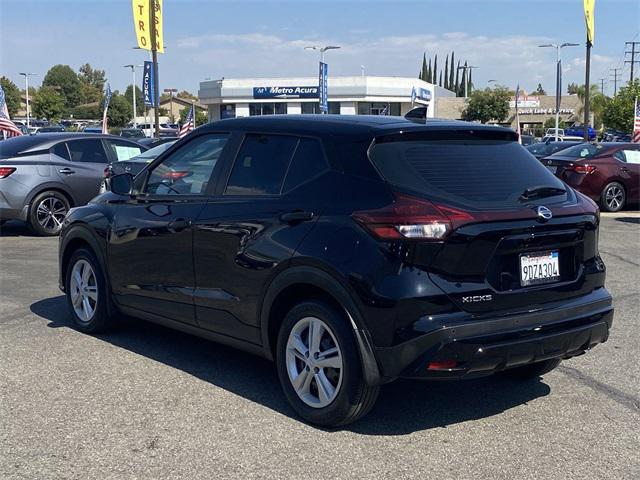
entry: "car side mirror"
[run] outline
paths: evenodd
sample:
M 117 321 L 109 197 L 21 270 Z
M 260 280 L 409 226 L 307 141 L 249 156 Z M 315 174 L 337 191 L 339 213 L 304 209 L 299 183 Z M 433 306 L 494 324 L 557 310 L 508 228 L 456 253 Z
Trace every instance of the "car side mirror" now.
M 124 173 L 113 176 L 110 180 L 111 188 L 112 192 L 119 195 L 131 196 L 133 193 L 134 181 L 134 177 L 129 173 Z

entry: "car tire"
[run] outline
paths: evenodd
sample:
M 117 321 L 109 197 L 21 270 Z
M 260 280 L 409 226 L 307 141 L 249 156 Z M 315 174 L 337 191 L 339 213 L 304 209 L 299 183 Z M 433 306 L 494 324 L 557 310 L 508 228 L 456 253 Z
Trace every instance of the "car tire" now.
M 616 212 L 621 210 L 624 206 L 626 202 L 626 192 L 623 185 L 617 182 L 611 182 L 605 186 L 602 192 L 600 202 L 601 207 L 604 211 L 611 212 Z
M 509 378 L 517 380 L 526 380 L 536 378 L 550 372 L 560 365 L 562 359 L 551 359 L 542 361 L 510 369 L 504 371 L 503 375 Z
M 297 305 L 288 312 L 280 328 L 277 345 L 276 360 L 279 379 L 287 400 L 296 412 L 309 423 L 327 427 L 336 427 L 354 422 L 369 412 L 375 403 L 379 390 L 379 386 L 370 386 L 365 383 L 360 360 L 354 336 L 344 316 L 329 304 L 322 301 L 310 300 Z M 309 331 L 320 335 L 315 342 L 309 339 Z M 323 360 L 324 352 L 332 352 Z M 299 384 L 297 389 L 293 383 Z
M 70 208 L 69 200 L 61 193 L 56 191 L 46 191 L 37 195 L 31 203 L 28 216 L 28 223 L 30 228 L 36 235 L 43 236 L 55 236 L 59 234 L 64 219 Z
M 90 249 L 81 248 L 72 253 L 67 268 L 65 282 L 65 289 L 67 301 L 76 328 L 82 332 L 94 334 L 107 331 L 115 325 L 115 319 L 109 314 L 116 310 L 109 305 L 110 299 L 108 294 L 109 290 L 104 272 L 94 253 Z

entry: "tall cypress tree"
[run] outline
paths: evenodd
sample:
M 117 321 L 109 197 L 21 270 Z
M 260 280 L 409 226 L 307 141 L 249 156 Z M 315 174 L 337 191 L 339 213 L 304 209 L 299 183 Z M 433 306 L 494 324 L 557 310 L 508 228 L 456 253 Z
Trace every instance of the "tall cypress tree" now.
M 455 64 L 454 60 L 455 56 L 454 57 L 454 53 L 452 50 L 451 59 L 451 65 L 450 63 L 451 68 L 449 76 L 449 81 L 448 86 L 449 84 L 449 90 L 454 90 L 455 87 L 454 82 L 454 72 Z
M 468 82 L 468 94 L 470 95 L 472 91 L 473 87 L 472 76 L 472 70 L 469 71 Z
M 428 64 L 428 72 L 426 77 L 424 80 L 429 83 L 433 82 L 432 81 L 432 66 L 431 59 L 430 57 Z
M 459 97 L 459 84 L 460 86 L 459 80 L 460 60 L 458 60 L 457 66 L 455 74 L 455 80 L 454 91 L 457 97 L 458 95 Z
M 444 86 L 443 85 L 443 73 L 444 72 L 440 71 L 439 84 L 440 87 Z
M 467 61 L 465 61 L 464 66 L 463 72 L 460 84 L 460 89 L 459 96 L 464 96 L 465 92 L 465 85 L 467 81 Z
M 426 53 L 423 53 L 423 59 L 421 72 L 419 77 L 421 80 L 425 80 L 426 77 L 428 72 L 427 71 Z
M 449 66 L 449 55 L 447 54 L 445 63 L 444 74 L 444 84 L 440 86 L 442 86 L 446 89 L 448 89 Z
M 433 70 L 432 72 L 431 81 L 430 83 L 436 84 L 438 76 L 437 61 L 437 53 L 434 58 Z

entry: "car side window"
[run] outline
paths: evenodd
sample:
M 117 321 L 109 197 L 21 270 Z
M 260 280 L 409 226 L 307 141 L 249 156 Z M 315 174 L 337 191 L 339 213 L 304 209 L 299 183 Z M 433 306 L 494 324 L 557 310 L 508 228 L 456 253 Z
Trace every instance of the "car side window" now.
M 128 160 L 133 157 L 142 153 L 142 148 L 131 143 L 118 140 L 114 140 L 108 139 L 107 143 L 110 147 L 114 155 L 117 159 L 117 161 L 124 161 Z
M 285 175 L 295 148 L 298 142 L 297 137 L 277 135 L 247 134 L 237 156 L 225 191 L 225 195 L 280 195 Z
M 53 147 L 51 151 L 51 153 L 52 153 L 66 160 L 71 160 L 69 153 L 69 151 L 65 142 L 61 142 Z
M 319 141 L 314 139 L 305 138 L 301 138 L 296 149 L 287 173 L 283 189 L 284 192 L 288 192 L 311 179 L 319 175 L 328 169 L 328 165 L 323 150 Z
M 108 159 L 101 140 L 99 139 L 83 139 L 81 140 L 75 140 L 67 142 L 71 158 L 71 161 L 75 162 L 90 163 L 108 163 Z
M 636 149 L 626 149 L 618 152 L 616 155 L 619 154 L 623 157 L 625 162 L 631 164 L 640 164 L 640 150 Z
M 145 191 L 148 195 L 197 195 L 205 193 L 213 171 L 221 155 L 228 138 L 227 134 L 209 134 L 196 137 L 176 150 L 159 164 L 154 167 L 149 176 Z

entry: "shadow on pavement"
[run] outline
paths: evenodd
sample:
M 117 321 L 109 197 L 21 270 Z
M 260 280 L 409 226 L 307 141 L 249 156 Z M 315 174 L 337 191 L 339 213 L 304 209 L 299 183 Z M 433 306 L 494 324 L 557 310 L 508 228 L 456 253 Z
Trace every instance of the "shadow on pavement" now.
M 17 237 L 26 236 L 33 237 L 34 235 L 29 229 L 25 222 L 8 220 L 0 226 L 0 237 Z
M 640 224 L 640 217 L 616 217 L 615 220 L 619 222 L 636 224 Z
M 496 376 L 483 379 L 455 382 L 397 381 L 382 387 L 378 402 L 370 414 L 360 421 L 343 429 L 366 435 L 400 435 L 491 416 L 549 394 L 550 388 L 539 380 L 519 383 Z M 282 394 L 275 369 L 272 363 L 264 359 L 157 325 L 132 319 L 126 322 L 115 332 L 98 336 L 103 341 L 170 366 L 292 418 L 297 418 Z M 29 307 L 33 313 L 49 321 L 50 328 L 73 328 L 64 295 L 37 301 Z

